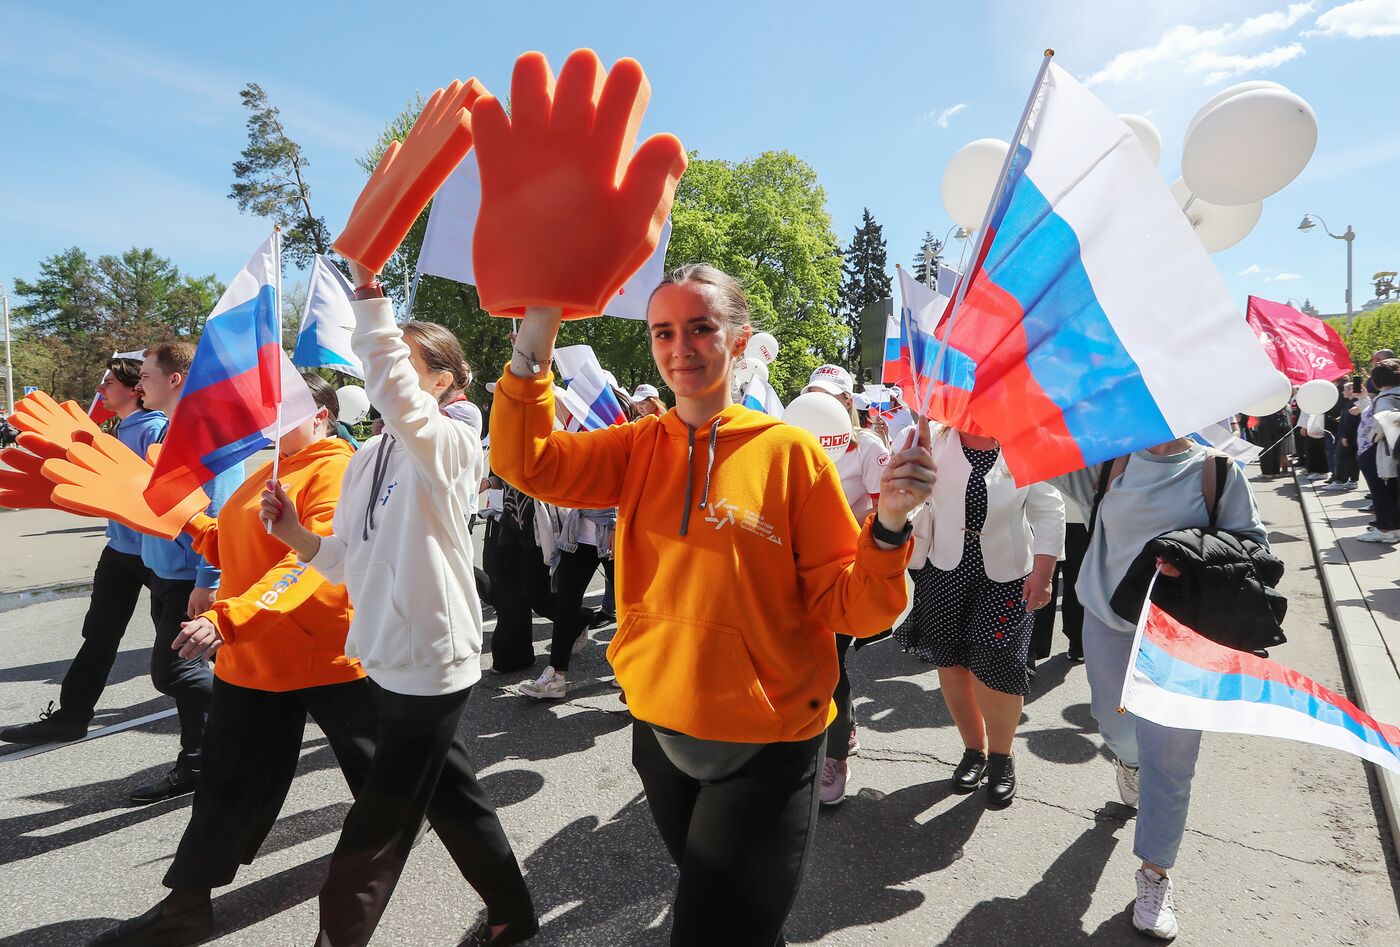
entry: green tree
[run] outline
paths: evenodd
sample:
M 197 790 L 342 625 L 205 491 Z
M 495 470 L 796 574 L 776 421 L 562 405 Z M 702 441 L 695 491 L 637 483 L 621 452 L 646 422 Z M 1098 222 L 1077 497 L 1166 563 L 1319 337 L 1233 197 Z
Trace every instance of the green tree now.
M 913 261 L 913 272 L 916 280 L 936 288 L 938 267 L 942 260 L 943 243 L 935 237 L 932 232 L 926 232 L 919 251 Z
M 887 248 L 882 229 L 869 210 L 865 207 L 862 219 L 846 252 L 842 268 L 843 280 L 840 296 L 840 311 L 848 333 L 840 362 L 858 378 L 861 354 L 861 314 L 866 306 L 890 296 L 891 281 L 885 270 L 887 259 Z
M 1320 315 L 1319 311 L 1311 301 L 1306 297 L 1299 310 L 1305 314 L 1315 317 Z
M 1378 350 L 1387 349 L 1400 352 L 1400 302 L 1384 304 L 1373 310 L 1354 316 L 1350 332 L 1347 331 L 1345 317 L 1335 317 L 1325 320 L 1336 329 L 1346 342 L 1354 363 L 1360 369 L 1369 369 L 1371 354 Z
M 248 142 L 239 160 L 233 163 L 234 182 L 229 195 L 243 212 L 268 219 L 283 230 L 283 252 L 289 261 L 299 268 L 308 267 L 314 254 L 330 252 L 331 236 L 324 220 L 313 213 L 310 201 L 311 192 L 305 173 L 309 163 L 298 144 L 288 137 L 280 121 L 279 110 L 270 103 L 264 90 L 255 83 L 249 83 L 239 94 L 249 113 L 247 122 Z
M 673 232 L 667 256 L 667 266 L 706 261 L 737 277 L 745 286 L 756 326 L 772 333 L 780 341 L 780 356 L 770 367 L 770 380 L 784 401 L 798 394 L 815 366 L 842 359 L 850 339 L 849 330 L 837 314 L 841 298 L 841 258 L 826 205 L 826 195 L 813 168 L 789 152 L 772 150 L 739 162 L 693 158 L 678 187 L 672 214 Z M 645 327 L 637 324 L 641 352 L 646 350 Z M 622 378 L 621 367 L 631 370 L 631 365 L 618 361 L 609 367 Z M 655 372 L 649 365 L 640 374 Z

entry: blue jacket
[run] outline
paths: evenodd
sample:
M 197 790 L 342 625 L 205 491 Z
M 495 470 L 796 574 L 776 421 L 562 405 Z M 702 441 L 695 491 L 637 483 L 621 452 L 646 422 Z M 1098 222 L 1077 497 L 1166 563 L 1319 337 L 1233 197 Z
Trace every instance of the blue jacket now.
M 197 588 L 218 588 L 221 571 L 211 566 L 192 549 L 192 537 L 184 533 L 173 541 L 142 534 L 141 539 L 141 553 L 144 564 L 159 577 L 168 580 L 193 580 Z M 216 519 L 223 504 L 245 479 L 244 468 L 241 461 L 204 484 L 203 488 L 211 501 L 205 512 Z
M 114 432 L 116 438 L 144 459 L 149 446 L 160 441 L 168 425 L 168 420 L 162 412 L 140 409 L 120 422 Z M 110 521 L 107 529 L 108 545 L 115 551 L 131 555 L 139 555 L 142 550 L 142 533 L 114 521 Z

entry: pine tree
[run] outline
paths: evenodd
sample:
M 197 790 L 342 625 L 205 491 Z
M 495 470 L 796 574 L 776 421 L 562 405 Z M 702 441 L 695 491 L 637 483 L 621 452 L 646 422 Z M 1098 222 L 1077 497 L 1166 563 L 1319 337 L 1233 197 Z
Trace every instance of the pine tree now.
M 1319 315 L 1319 312 L 1315 306 L 1311 303 L 1310 299 L 1306 298 L 1305 299 L 1301 307 L 1301 312 L 1308 315 L 1315 317 Z
M 936 286 L 938 267 L 942 259 L 943 243 L 934 236 L 932 232 L 926 232 L 917 255 L 913 261 L 913 269 L 916 280 L 930 286 Z
M 891 281 L 885 270 L 887 259 L 887 248 L 882 229 L 867 207 L 863 213 L 862 221 L 846 251 L 842 269 L 844 278 L 840 296 L 842 320 L 849 329 L 849 337 L 844 347 L 842 363 L 855 375 L 859 374 L 861 351 L 861 314 L 866 306 L 891 296 Z

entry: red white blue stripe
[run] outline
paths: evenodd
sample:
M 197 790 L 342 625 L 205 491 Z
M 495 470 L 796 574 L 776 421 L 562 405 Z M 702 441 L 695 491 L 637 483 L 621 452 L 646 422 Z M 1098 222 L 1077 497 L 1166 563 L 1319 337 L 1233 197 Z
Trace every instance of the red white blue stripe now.
M 585 430 L 597 430 L 616 424 L 626 423 L 627 417 L 602 368 L 591 347 L 587 345 L 575 345 L 556 349 L 554 356 L 564 386 L 583 407 L 582 411 L 570 410 L 575 425 Z
M 997 437 L 1018 483 L 1034 482 L 1183 436 L 1268 395 L 1275 371 L 1235 306 L 1224 283 L 1131 130 L 1067 72 L 1051 64 L 1025 130 L 1012 155 L 1005 187 L 979 244 L 956 323 L 946 318 L 937 331 L 976 363 L 976 384 L 971 396 L 940 420 Z
M 1279 737 L 1338 749 L 1400 773 L 1400 727 L 1379 722 L 1346 699 L 1290 668 L 1247 652 L 1236 651 L 1206 639 L 1149 603 L 1140 622 L 1136 653 L 1126 681 L 1122 704 L 1127 710 L 1162 725 L 1185 729 Z
M 233 279 L 206 322 L 163 447 L 144 496 L 156 512 L 165 512 L 217 475 L 271 444 L 277 435 L 279 405 L 286 395 L 280 425 L 291 428 L 316 411 L 308 390 L 282 348 L 279 313 L 280 243 L 275 232 Z

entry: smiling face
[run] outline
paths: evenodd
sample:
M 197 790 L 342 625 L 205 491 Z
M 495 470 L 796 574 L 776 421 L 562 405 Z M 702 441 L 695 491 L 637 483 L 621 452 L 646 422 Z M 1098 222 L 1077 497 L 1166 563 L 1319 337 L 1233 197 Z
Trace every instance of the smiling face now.
M 653 294 L 647 312 L 652 355 L 665 384 L 672 389 L 678 399 L 700 399 L 728 392 L 731 366 L 742 355 L 751 333 L 749 325 L 737 328 L 728 323 L 713 304 L 711 288 L 696 282 L 664 284 Z

